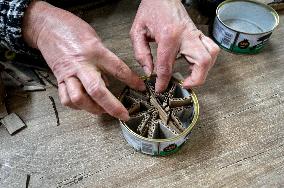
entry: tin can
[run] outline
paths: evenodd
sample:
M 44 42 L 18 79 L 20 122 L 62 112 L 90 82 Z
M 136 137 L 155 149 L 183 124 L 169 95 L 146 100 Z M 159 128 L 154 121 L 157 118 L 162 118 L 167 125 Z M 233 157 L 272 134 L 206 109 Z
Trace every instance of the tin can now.
M 215 41 L 219 46 L 228 51 L 236 53 L 247 54 L 255 54 L 259 52 L 264 47 L 271 35 L 273 31 L 279 23 L 279 17 L 276 11 L 269 6 L 261 3 L 250 0 L 227 0 L 219 5 L 216 10 L 216 15 L 213 27 L 213 37 Z
M 199 113 L 199 106 L 197 97 L 195 93 L 190 89 L 191 90 L 186 90 L 190 94 L 192 98 L 192 102 L 193 112 L 192 117 L 186 129 L 178 135 L 177 136 L 165 139 L 153 139 L 141 136 L 131 129 L 125 122 L 121 121 L 120 122 L 121 127 L 123 135 L 127 142 L 136 150 L 141 152 L 141 153 L 158 156 L 163 156 L 168 155 L 174 153 L 180 149 L 181 147 L 188 139 L 192 130 L 198 119 Z

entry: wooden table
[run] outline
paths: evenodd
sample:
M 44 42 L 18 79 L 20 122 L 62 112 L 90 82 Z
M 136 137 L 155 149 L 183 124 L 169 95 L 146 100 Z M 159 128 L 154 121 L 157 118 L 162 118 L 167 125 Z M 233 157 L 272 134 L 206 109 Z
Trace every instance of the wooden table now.
M 222 51 L 204 86 L 195 89 L 199 98 L 201 114 L 189 140 L 178 153 L 165 157 L 151 157 L 135 151 L 127 144 L 122 135 L 118 120 L 105 116 L 94 116 L 82 111 L 76 111 L 63 107 L 58 100 L 57 89 L 51 86 L 44 92 L 37 92 L 31 93 L 28 99 L 17 96 L 10 97 L 7 105 L 9 112 L 16 112 L 26 123 L 28 127 L 14 136 L 10 136 L 4 127 L 0 125 L 0 187 L 25 187 L 27 174 L 31 174 L 30 187 L 178 187 L 284 187 L 284 76 L 284 38 L 283 13 L 280 13 L 280 25 L 274 33 L 268 45 L 263 52 L 257 55 L 236 55 Z M 131 67 L 135 71 L 142 73 L 141 69 L 135 61 L 128 34 L 138 5 L 137 1 L 126 0 L 93 11 L 81 13 L 86 20 L 94 26 L 105 44 Z M 57 126 L 54 112 L 48 96 L 54 96 L 62 125 Z M 113 93 L 119 94 L 124 85 L 117 82 L 111 86 Z M 184 62 L 177 62 L 176 70 L 185 74 Z

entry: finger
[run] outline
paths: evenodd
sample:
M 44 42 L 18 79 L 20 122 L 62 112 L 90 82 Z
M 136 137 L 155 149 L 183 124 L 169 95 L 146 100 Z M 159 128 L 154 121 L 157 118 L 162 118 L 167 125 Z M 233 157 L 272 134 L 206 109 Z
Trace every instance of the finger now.
M 206 78 L 208 73 L 208 69 L 202 66 L 195 64 L 191 67 L 191 72 L 190 76 L 185 79 L 183 83 L 183 87 L 186 88 L 194 87 L 195 86 L 199 86 L 205 83 Z
M 184 55 L 189 62 L 194 63 L 191 61 L 196 61 L 196 59 L 198 64 L 199 62 L 199 60 L 203 58 L 202 57 L 210 55 L 205 46 L 201 41 L 201 37 L 203 34 L 202 32 L 198 30 L 195 30 L 184 34 L 182 42 L 181 41 L 180 53 Z
M 219 46 L 208 37 L 204 35 L 200 35 L 202 36 L 200 38 L 205 47 L 211 56 L 212 60 L 211 65 L 211 67 L 215 64 L 217 57 L 220 51 L 220 50 Z
M 190 76 L 185 79 L 183 83 L 183 87 L 187 88 L 197 86 L 204 84 L 205 81 L 209 70 L 211 67 L 212 58 L 211 57 L 205 48 L 204 47 L 199 49 L 198 52 L 200 54 L 194 54 L 191 56 L 185 56 L 188 61 L 192 63 L 190 67 L 191 71 L 192 69 Z
M 62 105 L 67 106 L 74 109 L 79 109 L 74 105 L 73 105 L 69 96 L 68 93 L 66 86 L 64 82 L 62 82 L 58 84 L 58 91 L 61 104 L 64 104 Z
M 132 88 L 138 90 L 144 91 L 146 88 L 144 82 L 140 79 L 138 75 L 131 70 L 127 65 L 114 54 L 110 51 L 106 49 L 104 55 L 101 60 L 103 62 L 99 64 L 99 68 L 105 72 L 107 72 L 111 74 L 113 76 L 126 84 Z
M 65 80 L 66 87 L 72 104 L 79 108 L 87 111 L 93 114 L 99 115 L 103 113 L 104 111 L 103 109 L 92 100 L 86 92 L 81 83 L 78 79 L 74 77 L 70 77 Z
M 141 30 L 141 31 L 137 29 L 136 30 L 132 31 L 130 35 L 131 37 L 132 43 L 134 50 L 135 57 L 136 59 L 142 67 L 143 68 L 146 75 L 149 76 L 152 74 L 153 70 L 153 58 L 151 52 L 150 46 L 149 45 L 149 41 L 147 40 L 146 31 L 145 29 Z
M 106 86 L 109 87 L 110 85 L 109 81 L 106 75 L 105 74 L 101 74 L 101 76 Z
M 121 104 L 119 100 L 112 95 L 110 91 L 106 88 L 105 84 L 102 79 L 100 73 L 94 68 L 96 67 L 90 67 L 86 68 L 82 68 L 77 75 L 84 87 L 90 97 L 99 105 L 110 115 L 122 120 L 126 121 L 130 118 L 128 112 L 125 107 Z
M 159 93 L 164 91 L 167 87 L 170 80 L 171 79 L 172 71 L 175 61 L 178 52 L 178 48 L 179 44 L 174 39 L 170 38 L 166 38 L 164 39 L 158 43 L 157 56 L 156 69 L 157 77 L 155 87 L 155 91 Z
M 188 38 L 186 38 L 182 41 L 181 48 L 181 52 L 186 58 L 189 62 L 193 64 L 191 68 L 192 71 L 190 77 L 186 78 L 183 84 L 184 87 L 187 88 L 195 86 L 202 85 L 205 81 L 207 75 L 212 63 L 212 58 L 207 49 L 201 41 L 200 36 L 202 33 L 199 31 L 192 33 Z

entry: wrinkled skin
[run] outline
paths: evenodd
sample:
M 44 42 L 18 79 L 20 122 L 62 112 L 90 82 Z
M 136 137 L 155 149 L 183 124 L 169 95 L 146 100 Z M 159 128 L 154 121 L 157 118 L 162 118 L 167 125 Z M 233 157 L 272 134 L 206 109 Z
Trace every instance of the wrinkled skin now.
M 61 103 L 75 109 L 83 109 L 94 114 L 100 114 L 106 112 L 112 116 L 124 120 L 129 120 L 129 115 L 127 111 L 117 98 L 112 95 L 110 91 L 106 88 L 105 82 L 101 76 L 105 73 L 110 74 L 135 89 L 140 90 L 144 90 L 145 86 L 143 82 L 135 73 L 130 70 L 126 64 L 104 46 L 97 35 L 94 29 L 82 20 L 69 12 L 56 8 L 44 2 L 34 2 L 31 6 L 24 19 L 33 18 L 29 20 L 24 20 L 24 37 L 30 46 L 39 49 L 58 81 L 59 95 Z
M 95 30 L 84 21 L 69 12 L 55 7 L 43 1 L 34 1 L 28 8 L 24 15 L 23 26 L 23 36 L 28 45 L 34 48 L 39 49 L 55 76 L 58 82 L 60 100 L 63 105 L 76 109 L 82 109 L 94 114 L 98 114 L 107 113 L 126 122 L 129 118 L 129 114 L 125 108 L 111 93 L 106 87 L 107 81 L 105 74 L 109 74 L 120 80 L 134 89 L 143 91 L 145 88 L 143 81 L 120 59 L 103 45 Z M 154 66 L 148 42 L 153 40 L 158 43 L 158 55 L 156 65 L 155 64 L 158 77 L 156 85 L 156 91 L 161 92 L 166 88 L 170 78 L 177 53 L 180 52 L 185 55 L 188 60 L 191 64 L 192 74 L 184 81 L 184 87 L 189 87 L 199 85 L 203 83 L 206 77 L 208 71 L 214 63 L 219 49 L 211 40 L 198 31 L 188 16 L 182 4 L 177 0 L 142 0 L 141 4 L 131 30 L 131 36 L 133 43 L 135 55 L 138 61 L 142 66 L 148 76 L 153 72 Z
M 155 68 L 157 75 L 157 81 L 155 87 L 156 92 L 161 92 L 166 89 L 172 74 L 172 72 L 176 57 L 179 52 L 185 56 L 190 63 L 189 68 L 189 72 L 192 72 L 190 76 L 186 78 L 183 84 L 183 87 L 187 88 L 200 85 L 204 83 L 208 72 L 215 62 L 220 48 L 209 38 L 203 35 L 196 27 L 188 15 L 180 0 L 142 0 L 140 5 L 130 33 L 134 49 L 136 59 L 141 65 L 147 75 L 150 75 Z M 149 45 L 150 41 L 154 41 L 158 44 L 157 53 L 157 60 L 154 68 L 153 59 Z

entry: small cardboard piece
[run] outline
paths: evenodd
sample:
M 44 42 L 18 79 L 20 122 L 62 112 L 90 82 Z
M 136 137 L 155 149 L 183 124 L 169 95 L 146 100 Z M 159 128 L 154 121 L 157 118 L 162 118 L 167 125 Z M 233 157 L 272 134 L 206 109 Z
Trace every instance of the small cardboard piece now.
M 23 86 L 22 90 L 25 91 L 45 91 L 46 90 L 44 86 L 40 85 L 27 85 Z
M 6 116 L 2 119 L 1 118 L 1 122 L 5 127 L 8 131 L 10 135 L 12 135 L 16 133 L 26 127 L 26 125 L 18 115 L 14 113 L 12 113 Z
M 141 136 L 145 136 L 147 132 L 149 127 L 148 120 L 150 119 L 150 115 L 148 114 L 144 114 L 144 117 L 139 125 L 137 129 L 137 131 Z

